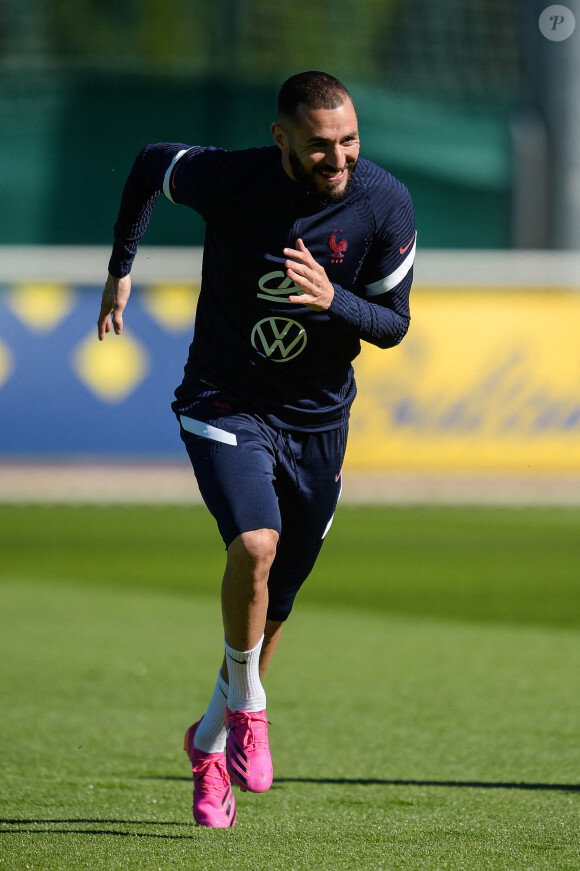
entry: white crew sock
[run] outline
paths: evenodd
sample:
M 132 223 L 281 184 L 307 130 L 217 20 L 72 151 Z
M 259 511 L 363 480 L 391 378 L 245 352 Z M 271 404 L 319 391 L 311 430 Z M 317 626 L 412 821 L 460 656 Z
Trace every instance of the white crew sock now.
M 205 714 L 200 722 L 195 735 L 194 744 L 197 749 L 207 753 L 216 753 L 224 751 L 226 742 L 225 712 L 228 695 L 228 683 L 224 680 L 220 669 L 211 700 Z
M 266 706 L 266 695 L 260 680 L 259 671 L 260 654 L 264 637 L 263 635 L 258 644 L 252 650 L 244 651 L 238 651 L 225 644 L 229 683 L 228 698 L 227 704 L 230 710 L 254 712 L 263 710 Z

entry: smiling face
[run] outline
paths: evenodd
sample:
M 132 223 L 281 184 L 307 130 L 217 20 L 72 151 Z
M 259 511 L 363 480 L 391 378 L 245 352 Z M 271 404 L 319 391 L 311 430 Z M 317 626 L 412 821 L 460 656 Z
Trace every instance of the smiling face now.
M 335 109 L 312 109 L 304 103 L 300 104 L 293 119 L 284 119 L 272 125 L 272 135 L 282 154 L 282 165 L 289 177 L 303 186 L 310 193 L 315 193 L 330 201 L 338 202 L 345 197 L 358 159 L 360 148 L 356 111 L 351 100 L 347 100 Z

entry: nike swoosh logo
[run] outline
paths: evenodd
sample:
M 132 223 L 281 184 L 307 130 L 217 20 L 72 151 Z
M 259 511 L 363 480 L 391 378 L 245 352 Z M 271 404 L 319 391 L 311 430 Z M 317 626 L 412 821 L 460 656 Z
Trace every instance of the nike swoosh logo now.
M 239 660 L 235 659 L 230 653 L 230 658 L 235 662 L 239 664 L 247 665 L 248 661 L 246 660 Z
M 415 234 L 414 234 L 409 243 L 405 246 L 400 246 L 399 250 L 401 255 L 405 254 L 406 252 L 412 244 L 415 239 Z

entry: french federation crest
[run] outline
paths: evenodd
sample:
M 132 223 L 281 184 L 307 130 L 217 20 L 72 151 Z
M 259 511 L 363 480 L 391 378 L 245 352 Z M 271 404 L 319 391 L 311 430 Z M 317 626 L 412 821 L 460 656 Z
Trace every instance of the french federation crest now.
M 331 263 L 342 263 L 343 261 L 345 252 L 348 246 L 346 239 L 342 238 L 338 235 L 343 233 L 343 229 L 335 229 L 330 236 L 328 242 L 329 247 L 332 253 L 331 259 Z

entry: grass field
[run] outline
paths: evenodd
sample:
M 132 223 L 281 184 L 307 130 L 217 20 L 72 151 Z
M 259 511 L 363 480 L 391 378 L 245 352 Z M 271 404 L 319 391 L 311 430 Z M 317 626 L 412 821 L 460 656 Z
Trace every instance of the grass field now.
M 298 601 L 266 684 L 275 770 L 275 785 L 267 795 L 238 794 L 238 824 L 234 830 L 203 830 L 192 825 L 190 769 L 181 748 L 184 728 L 199 717 L 214 683 L 220 658 L 219 582 L 224 551 L 204 508 L 0 506 L 0 692 L 2 701 L 0 869 L 221 869 L 225 871 L 430 869 L 518 871 L 580 868 L 579 627 L 580 509 L 341 507 L 318 565 Z

